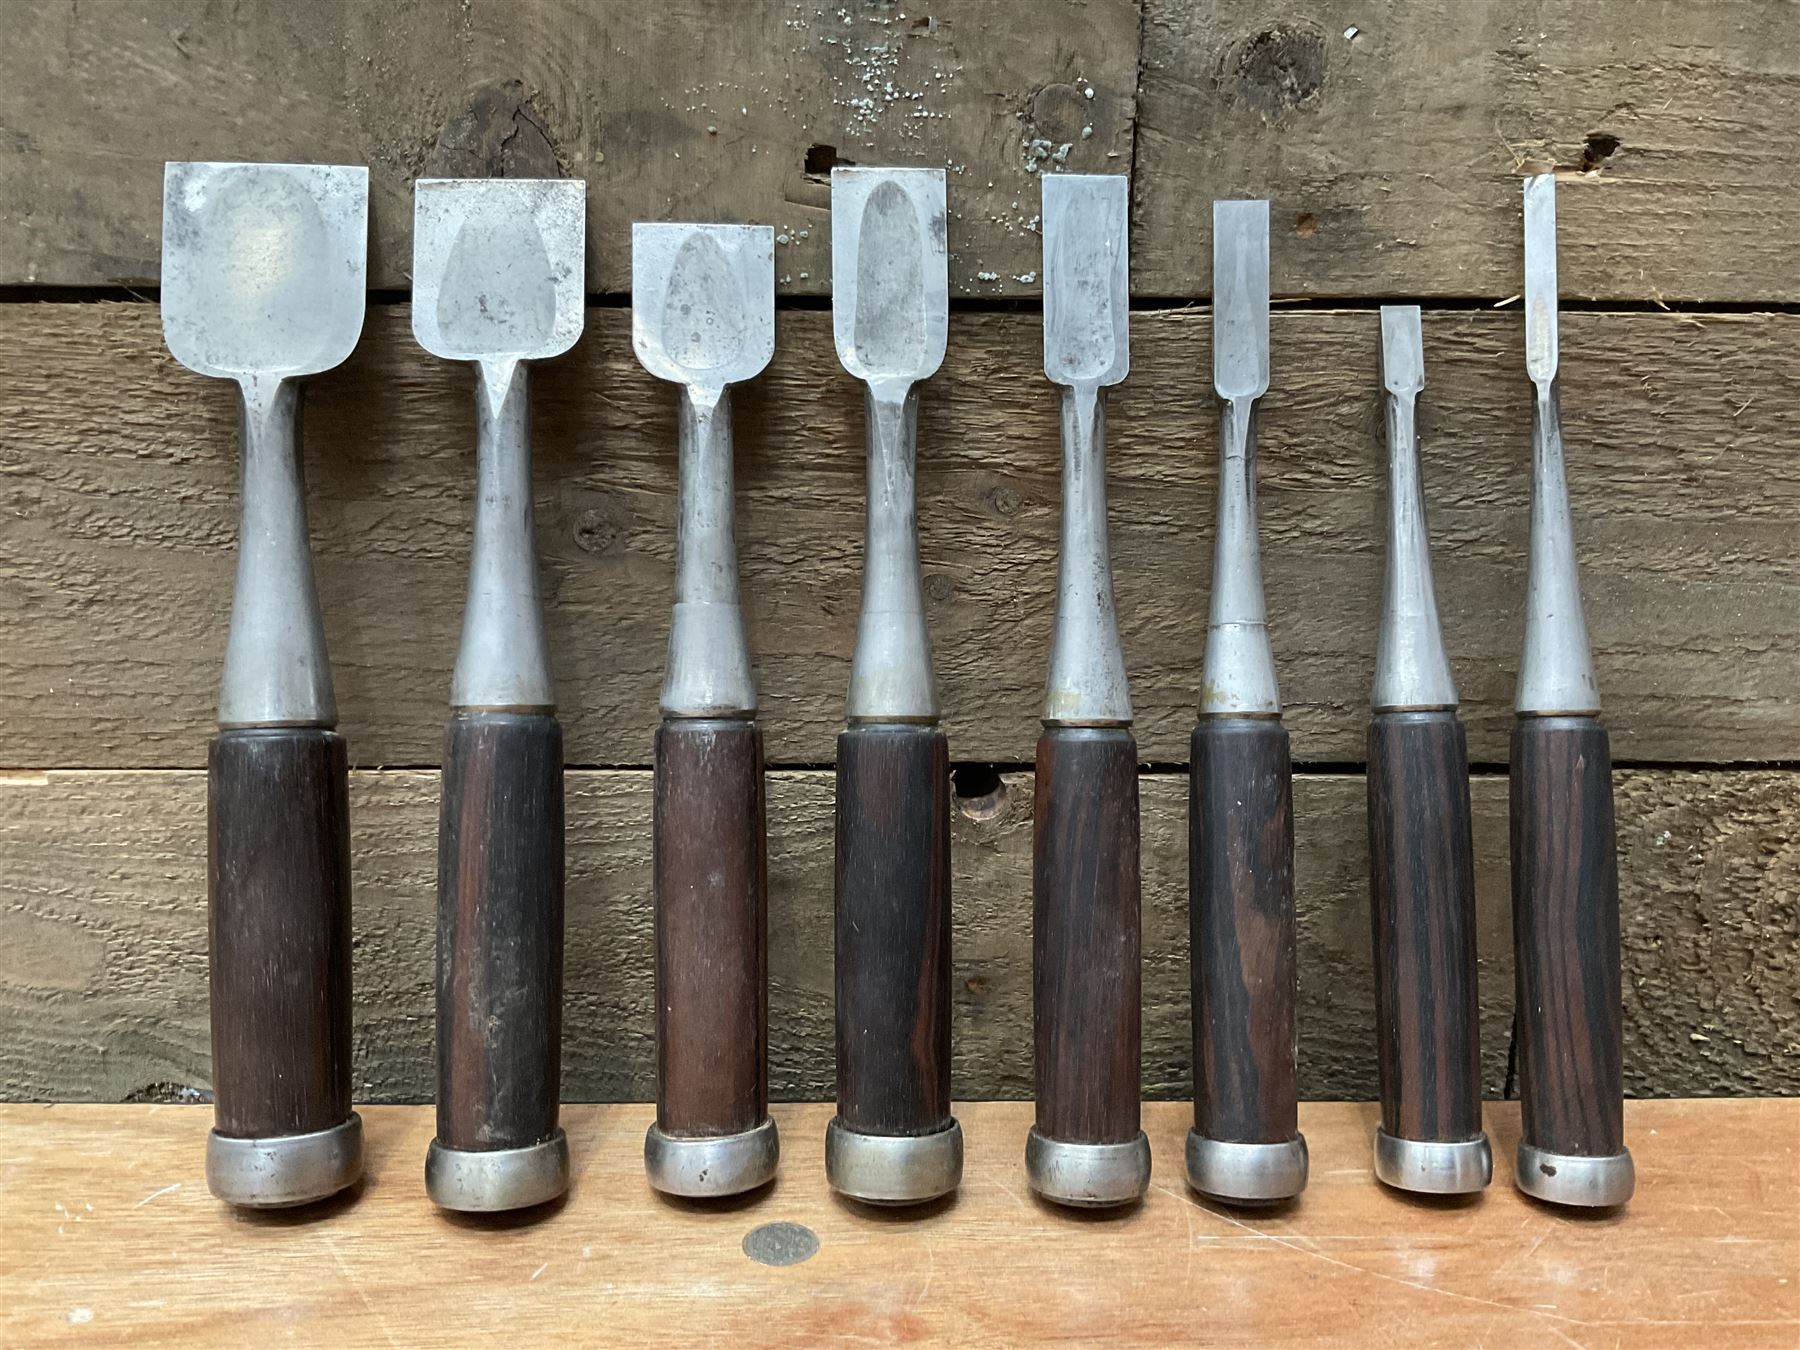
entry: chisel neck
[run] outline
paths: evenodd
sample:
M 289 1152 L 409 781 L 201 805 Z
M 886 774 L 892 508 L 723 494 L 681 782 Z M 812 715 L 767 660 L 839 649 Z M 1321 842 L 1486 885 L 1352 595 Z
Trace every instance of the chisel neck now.
M 1226 398 L 1221 409 L 1221 444 L 1217 532 L 1202 687 L 1199 711 L 1201 717 L 1278 717 L 1282 708 L 1268 631 L 1260 562 L 1255 493 L 1256 421 L 1255 398 L 1248 396 Z
M 300 385 L 289 379 L 250 377 L 241 380 L 243 461 L 239 553 L 218 713 L 220 727 L 299 726 L 328 728 L 336 725 L 337 714 L 310 551 L 304 495 Z
M 938 715 L 922 592 L 916 518 L 916 432 L 918 401 L 916 387 L 910 381 L 886 380 L 870 382 L 866 399 L 868 499 L 863 590 L 847 711 L 849 722 L 936 722 Z
M 1447 709 L 1456 707 L 1457 697 L 1442 636 L 1434 591 L 1415 422 L 1416 393 L 1409 390 L 1388 393 L 1386 413 L 1389 453 L 1389 490 L 1384 598 L 1371 703 L 1376 711 Z
M 1557 380 L 1551 378 L 1536 382 L 1533 424 L 1533 467 L 1524 652 L 1514 708 L 1522 716 L 1598 714 L 1600 705 L 1583 613 L 1565 473 Z

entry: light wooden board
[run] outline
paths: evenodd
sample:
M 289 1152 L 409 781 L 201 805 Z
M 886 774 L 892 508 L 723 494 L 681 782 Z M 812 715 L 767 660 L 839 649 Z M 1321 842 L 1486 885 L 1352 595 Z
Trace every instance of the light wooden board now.
M 1555 0 L 1336 0 L 1297 6 L 1254 0 L 1145 0 L 1134 209 L 1136 281 L 1149 293 L 1209 293 L 1211 239 L 1209 202 L 1213 197 L 1266 196 L 1272 200 L 1272 272 L 1277 295 L 1511 296 L 1522 288 L 1520 177 L 1527 173 L 1558 172 L 1559 276 L 1565 296 L 1648 301 L 1800 301 L 1800 257 L 1780 243 L 1799 164 L 1800 14 L 1791 0 L 1633 0 L 1601 5 Z
M 98 1101 L 189 1096 L 209 1086 L 203 775 L 186 771 L 0 776 L 0 1098 Z M 1635 1095 L 1800 1093 L 1800 773 L 1619 773 L 1616 780 L 1622 890 L 1626 1088 Z M 568 896 L 563 1094 L 568 1100 L 637 1100 L 654 1094 L 649 773 L 634 771 L 569 775 Z M 359 772 L 352 779 L 355 885 L 356 1093 L 369 1101 L 429 1101 L 433 1095 L 436 774 Z M 960 803 L 954 817 L 954 1083 L 958 1096 L 1031 1096 L 1030 775 L 1007 775 L 1001 802 Z M 1302 1092 L 1312 1098 L 1376 1096 L 1363 780 L 1310 774 L 1296 783 Z M 777 1097 L 804 1100 L 833 1096 L 832 776 L 819 772 L 785 772 L 770 780 L 770 1078 Z M 1191 1098 L 1185 776 L 1143 776 L 1144 1089 L 1152 1098 Z M 1491 1097 L 1504 1093 L 1513 995 L 1504 779 L 1483 776 L 1474 783 L 1484 1085 Z
M 660 1200 L 642 1179 L 641 1136 L 653 1112 L 644 1106 L 566 1108 L 576 1178 L 568 1200 L 542 1213 L 503 1219 L 448 1218 L 425 1199 L 421 1163 L 433 1129 L 428 1108 L 366 1109 L 368 1177 L 360 1190 L 311 1210 L 266 1216 L 233 1214 L 206 1194 L 201 1164 L 208 1111 L 191 1107 L 0 1107 L 0 1197 L 9 1241 L 0 1245 L 0 1330 L 9 1344 L 402 1345 L 482 1342 L 775 1346 L 840 1341 L 978 1346 L 1027 1344 L 1383 1346 L 1792 1347 L 1800 1326 L 1800 1102 L 1668 1101 L 1629 1103 L 1625 1125 L 1640 1184 L 1628 1209 L 1598 1216 L 1565 1215 L 1522 1198 L 1510 1184 L 1517 1109 L 1494 1105 L 1485 1120 L 1496 1149 L 1494 1185 L 1472 1204 L 1422 1204 L 1381 1189 L 1367 1170 L 1375 1107 L 1332 1103 L 1302 1108 L 1313 1168 L 1304 1197 L 1279 1211 L 1236 1211 L 1199 1200 L 1184 1186 L 1180 1153 L 1191 1113 L 1172 1103 L 1145 1112 L 1154 1160 L 1148 1199 L 1119 1215 L 1073 1214 L 1033 1200 L 1022 1172 L 1027 1103 L 962 1104 L 966 1173 L 957 1197 L 914 1213 L 874 1210 L 835 1200 L 824 1183 L 822 1138 L 830 1106 L 776 1108 L 784 1146 L 781 1174 L 766 1192 L 718 1207 Z M 802 1225 L 818 1245 L 809 1260 L 778 1267 L 751 1259 L 769 1223 Z
M 229 602 L 236 528 L 237 419 L 232 388 L 182 371 L 165 354 L 152 305 L 0 305 L 0 765 L 19 767 L 200 766 L 210 730 Z M 1800 760 L 1793 673 L 1800 668 L 1800 362 L 1800 316 L 1567 315 L 1563 326 L 1565 427 L 1588 618 L 1617 759 L 1714 763 Z M 308 468 L 315 549 L 344 728 L 361 765 L 436 764 L 464 591 L 473 467 L 470 375 L 415 348 L 404 307 L 379 307 L 351 364 L 317 381 L 308 399 Z M 1039 319 L 1026 313 L 957 316 L 944 371 L 923 392 L 920 519 L 928 612 L 953 758 L 1025 763 L 1033 757 L 1049 643 L 1059 506 L 1056 393 L 1041 376 Z M 573 763 L 648 765 L 667 630 L 675 514 L 674 401 L 631 357 L 625 311 L 596 308 L 576 353 L 543 369 L 537 384 L 538 533 L 552 654 Z M 1262 546 L 1275 651 L 1297 757 L 1308 762 L 1360 762 L 1379 608 L 1385 474 L 1375 314 L 1277 313 L 1260 456 Z M 836 366 L 825 313 L 785 312 L 774 367 L 737 397 L 739 530 L 750 638 L 773 761 L 829 764 L 840 728 L 860 590 L 864 498 L 862 394 Z M 1200 683 L 1217 447 L 1207 311 L 1139 315 L 1130 377 L 1110 403 L 1109 462 L 1116 589 L 1143 757 L 1185 761 Z M 1531 400 L 1516 311 L 1429 313 L 1422 423 L 1440 605 L 1477 762 L 1504 762 L 1521 633 Z
M 396 289 L 409 284 L 413 179 L 439 175 L 576 176 L 589 182 L 589 288 L 614 294 L 629 289 L 629 223 L 640 218 L 768 223 L 780 232 L 777 273 L 784 293 L 821 295 L 829 288 L 829 169 L 831 162 L 940 166 L 949 176 L 953 292 L 986 296 L 1037 289 L 1039 165 L 1122 173 L 1131 163 L 1139 17 L 1136 0 L 937 0 L 929 6 L 825 0 L 755 0 L 721 9 L 705 0 L 623 4 L 602 0 L 320 0 L 241 0 L 226 10 L 208 0 L 135 0 L 130 4 L 38 0 L 9 7 L 0 74 L 0 284 L 145 286 L 159 277 L 161 181 L 165 159 L 292 160 L 370 165 L 372 202 L 371 285 Z

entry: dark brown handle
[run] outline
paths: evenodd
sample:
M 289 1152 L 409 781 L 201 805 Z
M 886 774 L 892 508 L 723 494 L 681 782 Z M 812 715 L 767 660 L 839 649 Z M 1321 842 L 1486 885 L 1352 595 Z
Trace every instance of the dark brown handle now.
M 1137 754 L 1133 735 L 1124 728 L 1049 727 L 1037 747 L 1034 834 L 1034 1005 L 1037 1132 L 1052 1140 L 1082 1143 L 1131 1143 L 1140 1133 L 1141 951 Z
M 766 872 L 762 741 L 753 720 L 668 720 L 663 721 L 655 742 L 655 840 L 658 1127 L 671 1136 L 735 1135 L 758 1127 L 767 1116 Z
M 447 1148 L 472 1151 L 527 1148 L 553 1137 L 558 1123 L 564 916 L 564 807 L 562 731 L 552 715 L 460 713 L 450 721 L 444 753 L 438 859 L 437 1138 Z
M 210 992 L 216 1130 L 223 1136 L 253 1139 L 312 1133 L 341 1125 L 351 1117 L 351 881 L 346 742 L 326 729 L 224 730 L 210 744 L 208 794 Z
M 1610 756 L 1607 732 L 1597 719 L 1588 717 L 1520 718 L 1512 737 L 1510 785 L 1512 870 L 1517 996 L 1517 1061 L 1525 1143 L 1552 1154 L 1610 1157 L 1623 1151 L 1620 931 Z
M 1272 718 L 1208 718 L 1198 723 L 1191 739 L 1190 846 L 1190 905 L 1196 1132 L 1209 1140 L 1239 1143 L 1285 1143 L 1297 1138 L 1296 961 L 1291 767 L 1288 732 Z
M 1379 1071 L 1383 1129 L 1394 1138 L 1424 1142 L 1461 1142 L 1481 1137 L 1480 1055 L 1471 813 L 1465 731 L 1454 710 L 1378 713 L 1371 721 L 1367 743 L 1367 792 Z
M 950 770 L 946 735 L 932 726 L 856 726 L 839 735 L 836 804 L 835 967 L 838 1110 L 843 1126 L 862 1134 L 922 1136 L 950 1126 Z

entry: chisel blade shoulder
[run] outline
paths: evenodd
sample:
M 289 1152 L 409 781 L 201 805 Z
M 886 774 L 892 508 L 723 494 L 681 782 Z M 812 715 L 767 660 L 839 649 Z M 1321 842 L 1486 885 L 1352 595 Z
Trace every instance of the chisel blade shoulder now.
M 1053 174 L 1042 179 L 1042 219 L 1044 255 L 1045 373 L 1058 384 L 1104 386 L 1122 382 L 1129 370 L 1128 326 L 1129 318 L 1129 179 L 1123 175 Z
M 634 353 L 649 372 L 667 381 L 716 390 L 754 377 L 766 367 L 774 350 L 774 232 L 767 226 L 639 222 L 632 227 L 632 324 Z
M 430 353 L 449 360 L 545 359 L 566 351 L 581 335 L 584 317 L 586 183 L 580 180 L 534 179 L 425 179 L 415 185 L 412 325 L 416 340 Z
M 1381 307 L 1382 357 L 1384 385 L 1388 392 L 1399 395 L 1417 395 L 1424 387 L 1421 310 L 1418 305 Z
M 835 168 L 831 175 L 834 338 L 840 361 L 853 377 L 866 381 L 912 382 L 928 378 L 940 366 L 946 346 L 948 312 L 946 179 L 943 170 L 912 168 Z
M 1213 214 L 1214 236 L 1213 352 L 1215 390 L 1222 399 L 1257 398 L 1269 387 L 1269 203 L 1265 200 L 1215 201 Z
M 1545 174 L 1528 177 L 1524 183 L 1525 286 L 1527 370 L 1534 383 L 1545 384 L 1557 377 L 1559 358 L 1555 175 Z
M 301 377 L 331 369 L 351 354 L 362 329 L 367 281 L 368 169 L 362 166 L 195 162 L 170 162 L 165 166 L 161 310 L 166 341 L 177 361 L 201 374 L 232 379 Z

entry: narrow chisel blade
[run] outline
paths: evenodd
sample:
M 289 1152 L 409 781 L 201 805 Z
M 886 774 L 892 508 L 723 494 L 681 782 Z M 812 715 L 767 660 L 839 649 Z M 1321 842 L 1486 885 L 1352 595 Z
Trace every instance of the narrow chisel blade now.
M 1387 391 L 1398 394 L 1416 394 L 1423 388 L 1424 378 L 1422 352 L 1421 311 L 1419 305 L 1405 306 L 1381 306 L 1382 353 L 1384 382 Z
M 1269 386 L 1269 203 L 1265 200 L 1216 201 L 1214 205 L 1213 350 L 1215 389 L 1223 399 L 1261 396 Z
M 1524 183 L 1525 296 L 1528 374 L 1535 383 L 1546 383 L 1556 377 L 1559 357 L 1558 345 L 1555 177 L 1547 174 L 1528 177 Z

